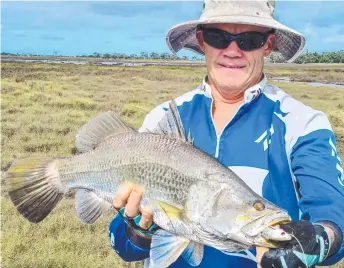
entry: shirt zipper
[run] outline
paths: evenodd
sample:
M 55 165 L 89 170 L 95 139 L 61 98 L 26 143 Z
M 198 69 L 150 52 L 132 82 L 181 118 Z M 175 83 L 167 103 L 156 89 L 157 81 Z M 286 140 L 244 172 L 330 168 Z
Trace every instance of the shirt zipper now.
M 211 118 L 215 131 L 217 139 L 216 144 L 215 158 L 218 158 L 219 154 L 219 147 L 221 135 L 222 135 L 224 131 L 227 127 L 232 121 L 236 116 L 238 112 L 245 104 L 246 103 L 241 104 L 238 108 L 236 112 L 232 118 L 225 126 L 222 130 L 219 136 L 217 133 L 216 128 L 214 121 L 212 112 L 213 106 L 213 104 L 214 100 L 212 99 L 211 107 L 210 112 Z

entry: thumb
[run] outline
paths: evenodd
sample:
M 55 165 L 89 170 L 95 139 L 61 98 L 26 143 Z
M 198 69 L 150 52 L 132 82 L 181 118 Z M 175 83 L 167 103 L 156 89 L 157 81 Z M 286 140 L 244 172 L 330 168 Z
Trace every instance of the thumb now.
M 257 246 L 256 249 L 256 259 L 258 264 L 258 268 L 262 268 L 260 264 L 261 262 L 261 260 L 264 254 L 265 253 L 270 250 L 269 249 L 269 248 Z

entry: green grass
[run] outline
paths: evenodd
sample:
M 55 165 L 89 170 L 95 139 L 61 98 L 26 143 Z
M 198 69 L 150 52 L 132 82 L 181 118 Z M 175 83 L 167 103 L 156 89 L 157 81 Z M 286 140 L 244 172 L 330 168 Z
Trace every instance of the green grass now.
M 146 114 L 157 105 L 171 98 L 176 97 L 196 87 L 202 79 L 205 69 L 188 67 L 137 67 L 133 68 L 88 66 L 6 63 L 2 63 L 2 100 L 1 107 L 2 149 L 1 170 L 5 171 L 13 160 L 21 157 L 41 155 L 58 156 L 72 155 L 74 149 L 74 138 L 77 131 L 85 122 L 95 115 L 107 110 L 113 110 L 118 113 L 129 123 L 136 127 L 140 126 Z M 47 219 L 38 225 L 31 224 L 18 215 L 10 202 L 5 198 L 6 194 L 2 188 L 1 208 L 2 230 L 2 267 L 135 267 L 139 267 L 141 263 L 127 264 L 120 260 L 110 248 L 107 236 L 107 226 L 112 216 L 109 215 L 93 226 L 87 226 L 80 223 L 75 216 L 73 199 L 65 199 Z M 329 117 L 336 135 L 340 155 L 344 157 L 344 90 L 324 87 L 311 87 L 303 83 L 283 83 L 271 82 L 282 88 L 294 97 L 315 108 L 324 111 Z M 323 74 L 344 69 L 342 64 L 336 67 L 300 67 L 305 75 L 311 76 L 316 68 L 320 69 Z M 298 76 L 301 69 L 294 69 L 279 67 L 272 69 L 268 67 L 268 76 L 282 73 L 287 76 Z

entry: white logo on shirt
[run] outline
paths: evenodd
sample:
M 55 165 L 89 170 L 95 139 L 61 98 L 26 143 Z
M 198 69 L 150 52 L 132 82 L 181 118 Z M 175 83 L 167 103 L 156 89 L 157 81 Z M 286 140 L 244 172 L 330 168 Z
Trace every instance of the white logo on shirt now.
M 338 177 L 338 181 L 344 188 L 344 183 L 343 170 L 341 166 L 341 160 L 338 154 L 335 146 L 331 138 L 329 139 L 329 143 L 332 148 L 332 150 L 331 155 L 337 159 L 336 169 L 339 171 L 340 175 Z
M 268 148 L 268 147 L 271 143 L 271 137 L 274 133 L 274 128 L 272 124 L 271 125 L 270 129 L 267 130 L 263 132 L 263 133 L 258 139 L 253 142 L 258 143 L 264 142 L 263 143 L 263 147 L 265 152 Z
M 113 246 L 111 247 L 115 247 L 115 238 L 113 233 L 110 233 L 110 244 Z

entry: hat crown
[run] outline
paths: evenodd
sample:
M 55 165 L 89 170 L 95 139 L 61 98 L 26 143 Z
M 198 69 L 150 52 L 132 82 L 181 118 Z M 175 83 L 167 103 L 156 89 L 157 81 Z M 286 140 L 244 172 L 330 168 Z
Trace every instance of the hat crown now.
M 200 19 L 206 19 L 219 17 L 226 16 L 253 16 L 274 18 L 275 0 L 267 0 L 265 1 L 259 0 L 205 0 L 203 6 L 203 12 Z
M 236 24 L 255 25 L 275 30 L 276 42 L 274 50 L 282 54 L 286 61 L 291 62 L 295 60 L 301 53 L 305 45 L 305 40 L 304 36 L 295 30 L 288 27 L 279 22 L 274 17 L 276 0 L 204 0 L 203 5 L 203 11 L 199 19 L 186 22 L 177 25 L 170 29 L 166 36 L 166 41 L 171 51 L 175 53 L 184 48 L 195 52 L 204 56 L 204 52 L 201 48 L 196 35 L 200 25 L 213 24 L 221 23 L 222 24 Z

